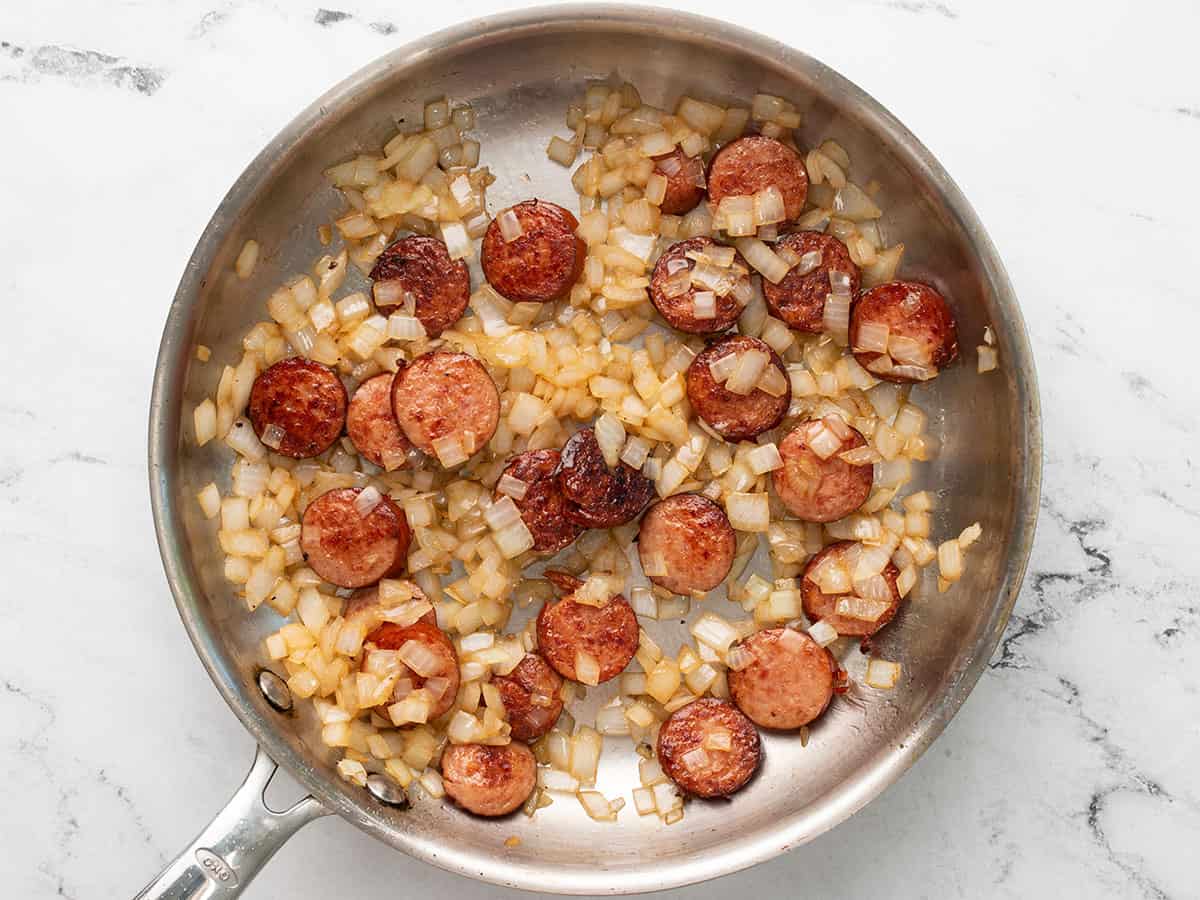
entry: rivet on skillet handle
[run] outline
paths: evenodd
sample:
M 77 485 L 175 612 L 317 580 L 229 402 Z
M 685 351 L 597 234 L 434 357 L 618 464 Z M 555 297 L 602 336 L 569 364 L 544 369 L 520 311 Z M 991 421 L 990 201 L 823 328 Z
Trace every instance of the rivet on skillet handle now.
M 229 802 L 191 844 L 136 896 L 135 900 L 228 900 L 237 897 L 286 840 L 310 821 L 330 813 L 310 795 L 284 811 L 276 812 L 266 806 L 264 793 L 278 766 L 261 748 L 257 748 L 252 768 Z

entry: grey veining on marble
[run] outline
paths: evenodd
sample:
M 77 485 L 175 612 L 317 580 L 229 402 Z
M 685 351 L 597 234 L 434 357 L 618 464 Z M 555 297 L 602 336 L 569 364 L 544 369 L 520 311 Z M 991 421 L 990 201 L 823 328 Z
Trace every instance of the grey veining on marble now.
M 1197 160 L 1200 156 L 1200 8 L 1193 2 L 1113 0 L 1104 4 L 887 0 L 795 4 L 701 0 L 687 8 L 774 35 L 821 58 L 873 93 L 932 148 L 971 199 L 1003 254 L 1020 295 L 1038 360 L 1046 428 L 1045 503 L 1028 580 L 1000 648 L 963 711 L 909 775 L 846 825 L 779 860 L 675 896 L 1074 897 L 1200 897 L 1192 861 L 1200 842 L 1200 394 L 1193 362 L 1200 323 L 1200 289 L 1190 269 L 1199 245 Z M 5 211 L 0 257 L 4 397 L 0 399 L 0 551 L 6 583 L 0 625 L 0 894 L 24 900 L 127 898 L 216 811 L 250 764 L 252 745 L 209 684 L 179 624 L 158 564 L 144 483 L 144 421 L 158 333 L 185 258 L 219 198 L 256 151 L 306 103 L 332 83 L 409 37 L 505 7 L 508 3 L 248 0 L 128 0 L 120 5 L 47 0 L 0 5 L 0 191 Z M 249 897 L 392 896 L 494 897 L 502 892 L 408 861 L 333 818 L 302 831 L 252 887 Z

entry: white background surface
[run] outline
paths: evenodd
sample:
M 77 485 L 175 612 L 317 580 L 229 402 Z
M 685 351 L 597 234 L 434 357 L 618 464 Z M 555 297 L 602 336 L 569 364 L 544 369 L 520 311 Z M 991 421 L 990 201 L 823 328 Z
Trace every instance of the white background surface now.
M 1038 361 L 1046 427 L 1045 501 L 1030 573 L 1003 645 L 961 713 L 913 771 L 847 825 L 777 861 L 677 896 L 1197 897 L 1193 858 L 1200 843 L 1200 675 L 1200 516 L 1196 277 L 1200 78 L 1194 45 L 1200 10 L 1194 3 L 880 0 L 786 3 L 696 1 L 687 8 L 770 34 L 822 59 L 872 93 L 931 147 L 974 204 L 1005 259 L 1022 302 Z M 129 898 L 213 814 L 245 773 L 253 746 L 196 661 L 169 597 L 152 536 L 145 477 L 145 417 L 159 331 L 186 257 L 220 197 L 260 147 L 320 91 L 404 40 L 509 5 L 455 0 L 409 4 L 328 0 L 351 17 L 322 26 L 315 5 L 255 0 L 94 3 L 44 0 L 0 4 L 1 231 L 0 557 L 6 581 L 0 616 L 0 894 L 23 898 Z M 441 896 L 480 898 L 504 894 L 406 859 L 333 818 L 301 831 L 247 893 L 250 898 Z M 398 32 L 384 36 L 371 22 L 395 22 Z

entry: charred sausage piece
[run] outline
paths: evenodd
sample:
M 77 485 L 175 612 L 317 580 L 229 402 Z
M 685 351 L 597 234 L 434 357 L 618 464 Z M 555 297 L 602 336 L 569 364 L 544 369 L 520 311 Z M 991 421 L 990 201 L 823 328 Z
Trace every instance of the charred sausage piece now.
M 654 484 L 637 470 L 622 461 L 613 469 L 608 469 L 592 428 L 580 430 L 568 440 L 561 453 L 558 478 L 560 489 L 568 502 L 567 515 L 576 524 L 591 528 L 613 528 L 630 521 L 639 515 L 655 494 Z
M 822 333 L 825 298 L 831 293 L 830 272 L 842 273 L 850 279 L 850 295 L 856 296 L 860 286 L 860 271 L 853 261 L 844 243 L 834 236 L 814 231 L 802 231 L 782 236 L 775 244 L 776 248 L 786 247 L 802 259 L 809 254 L 818 255 L 790 269 L 783 279 L 775 285 L 763 278 L 762 287 L 765 300 L 772 313 L 792 328 L 806 333 Z
M 383 622 L 383 615 L 389 608 L 380 601 L 378 584 L 354 591 L 347 599 L 342 614 L 346 622 L 361 621 L 367 634 Z M 408 582 L 414 601 L 429 602 L 428 598 L 416 584 Z M 436 612 L 432 607 L 417 620 L 436 627 L 437 623 Z
M 801 579 L 801 596 L 805 615 L 814 622 L 824 620 L 842 636 L 867 636 L 875 633 L 893 619 L 899 609 L 901 599 L 897 585 L 899 570 L 890 561 L 881 573 L 889 589 L 891 603 L 879 617 L 872 621 L 839 614 L 836 610 L 839 599 L 847 595 L 826 594 L 822 591 L 818 581 L 821 567 L 825 564 L 843 562 L 849 565 L 846 556 L 852 553 L 856 543 L 849 541 L 842 541 L 827 546 L 809 561 Z
M 386 495 L 364 516 L 356 504 L 361 488 L 342 488 L 328 491 L 312 501 L 305 510 L 302 519 L 301 547 L 310 567 L 325 581 L 346 588 L 364 587 L 403 570 L 406 563 L 411 534 L 404 512 Z
M 694 591 L 709 591 L 720 585 L 729 573 L 735 555 L 736 538 L 726 513 L 718 504 L 700 494 L 676 494 L 652 505 L 642 520 L 638 540 L 638 549 L 644 570 L 659 571 L 661 566 L 669 574 L 649 576 L 651 581 L 677 594 L 687 595 Z
M 730 703 L 714 698 L 701 698 L 677 710 L 663 723 L 659 733 L 657 755 L 662 771 L 688 794 L 704 798 L 726 797 L 741 789 L 751 778 L 760 764 L 762 751 L 758 732 L 747 717 Z
M 433 703 L 428 715 L 430 721 L 448 712 L 455 702 L 460 684 L 460 673 L 458 657 L 452 642 L 435 624 L 422 620 L 405 627 L 394 623 L 384 623 L 367 635 L 364 644 L 368 657 L 372 649 L 397 652 L 411 641 L 416 641 L 432 654 L 428 665 L 421 673 L 406 666 L 406 671 L 401 680 L 410 680 L 412 685 L 405 685 L 405 696 L 411 690 L 424 689 L 430 694 Z M 364 656 L 364 667 L 368 663 Z
M 754 660 L 743 669 L 728 672 L 730 694 L 740 710 L 761 727 L 773 729 L 796 729 L 816 719 L 827 707 L 833 695 L 837 667 L 830 653 L 805 633 L 782 627 L 757 632 L 739 644 L 754 655 Z
M 293 357 L 276 362 L 256 378 L 251 390 L 248 408 L 249 419 L 257 435 L 269 447 L 281 455 L 297 459 L 314 457 L 328 449 L 339 437 L 346 419 L 347 401 L 346 390 L 337 374 L 326 366 L 301 357 Z
M 850 345 L 858 362 L 875 376 L 888 381 L 903 383 L 929 380 L 956 358 L 958 352 L 956 322 L 944 298 L 933 287 L 917 282 L 890 282 L 865 291 L 852 308 L 849 332 Z M 880 349 L 885 341 L 887 354 Z
M 505 467 L 504 473 L 525 482 L 527 486 L 524 497 L 513 500 L 534 540 L 533 550 L 540 553 L 553 554 L 566 547 L 582 533 L 583 528 L 568 517 L 569 504 L 562 492 L 557 475 L 561 453 L 556 449 L 541 449 L 522 453 L 512 458 Z
M 607 681 L 622 672 L 636 653 L 639 643 L 639 631 L 635 613 L 624 597 L 618 595 L 600 607 L 579 603 L 569 597 L 544 605 L 537 619 L 538 646 L 541 652 L 559 674 L 570 680 L 577 680 L 576 661 L 578 652 L 588 654 L 599 663 L 599 682 Z
M 717 340 L 700 352 L 690 364 L 686 374 L 687 395 L 694 411 L 715 431 L 729 442 L 749 440 L 779 424 L 785 416 L 791 400 L 791 388 L 783 362 L 770 346 L 756 338 L 738 335 Z M 712 374 L 711 365 L 729 355 L 754 350 L 768 354 L 773 365 L 783 377 L 784 391 L 777 397 L 757 387 L 745 396 L 727 390 Z
M 707 289 L 695 283 L 678 293 L 674 293 L 679 275 L 685 268 L 689 271 L 696 269 L 696 261 L 686 257 L 687 252 L 700 252 L 718 245 L 708 237 L 696 237 L 673 244 L 659 258 L 652 272 L 649 292 L 652 303 L 669 325 L 681 331 L 696 334 L 712 334 L 727 330 L 736 322 L 742 310 L 731 291 L 714 298 L 715 316 L 701 318 L 696 316 L 695 298 L 697 293 Z M 740 256 L 736 256 L 734 261 L 748 272 L 750 268 Z
M 469 301 L 470 287 L 468 268 L 464 261 L 451 259 L 445 244 L 440 239 L 419 235 L 412 235 L 392 243 L 380 255 L 370 273 L 376 307 L 385 316 L 404 308 L 406 292 L 411 294 L 414 302 L 415 316 L 423 325 L 428 336 L 433 338 L 458 321 L 465 311 Z
M 738 196 L 750 196 L 773 185 L 782 193 L 787 221 L 793 221 L 800 216 L 807 195 L 808 177 L 803 161 L 796 151 L 776 139 L 760 135 L 750 135 L 727 143 L 715 154 L 710 164 L 708 176 L 708 190 L 710 202 L 714 210 L 725 197 Z
M 679 147 L 674 152 L 655 157 L 655 171 L 667 178 L 666 191 L 659 210 L 664 214 L 673 215 L 684 215 L 696 207 L 705 196 L 705 176 L 703 160 L 699 157 L 687 156 Z
M 839 418 L 831 416 L 823 419 L 809 419 L 798 424 L 780 443 L 778 448 L 784 467 L 772 471 L 772 482 L 777 494 L 790 513 L 805 521 L 823 523 L 843 518 L 856 510 L 867 500 L 873 485 L 873 465 L 869 462 L 855 465 L 842 459 L 839 454 L 868 445 L 862 434 Z
M 360 455 L 374 464 L 390 471 L 405 466 L 411 445 L 402 432 L 393 412 L 391 399 L 393 374 L 383 373 L 372 377 L 361 383 L 351 398 L 346 419 L 346 430 Z
M 481 266 L 488 281 L 494 289 L 509 300 L 546 302 L 564 297 L 578 279 L 586 259 L 586 244 L 574 234 L 579 222 L 573 214 L 556 204 L 534 199 L 522 202 L 497 215 L 490 224 L 482 241 Z M 499 222 L 511 212 L 520 226 L 521 234 L 510 241 L 505 240 Z
M 508 675 L 493 677 L 492 682 L 499 690 L 511 729 L 511 737 L 516 740 L 533 741 L 552 729 L 563 708 L 563 701 L 560 692 L 564 681 L 539 653 L 528 653 Z
M 420 355 L 396 374 L 393 380 L 391 399 L 395 417 L 407 440 L 423 452 L 438 458 L 437 442 L 451 438 L 457 439 L 467 457 L 471 456 L 491 439 L 499 423 L 500 401 L 496 385 L 480 362 L 467 354 L 439 350 Z
M 506 745 L 498 746 L 475 744 L 449 745 L 443 753 L 441 760 L 441 773 L 446 793 L 462 808 L 477 815 L 491 817 L 506 815 L 521 807 L 532 793 L 536 784 L 536 759 L 525 744 L 515 741 Z
M 584 582 L 580 579 L 568 572 L 552 569 L 546 569 L 543 573 L 544 577 L 549 581 L 564 595 L 572 593 L 580 588 Z

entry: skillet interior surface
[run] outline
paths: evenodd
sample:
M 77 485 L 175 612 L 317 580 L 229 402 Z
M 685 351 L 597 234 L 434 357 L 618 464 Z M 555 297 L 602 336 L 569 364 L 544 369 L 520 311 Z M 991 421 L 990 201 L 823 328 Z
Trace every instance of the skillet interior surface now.
M 606 6 L 535 10 L 483 20 L 427 38 L 384 57 L 319 99 L 265 149 L 223 200 L 187 267 L 168 320 L 156 374 L 150 426 L 152 500 L 163 558 L 181 616 L 217 687 L 256 739 L 324 803 L 361 828 L 418 858 L 469 876 L 523 888 L 569 893 L 614 893 L 661 889 L 731 872 L 816 837 L 860 808 L 910 767 L 963 702 L 999 639 L 1022 579 L 1036 516 L 1041 457 L 1037 394 L 1030 351 L 1015 298 L 994 248 L 956 186 L 910 132 L 861 91 L 805 54 L 721 23 L 671 12 Z M 268 707 L 252 684 L 262 638 L 280 623 L 266 606 L 251 616 L 223 578 L 214 525 L 203 518 L 193 497 L 209 480 L 226 489 L 231 452 L 216 442 L 198 450 L 191 443 L 191 409 L 214 389 L 223 364 L 237 362 L 243 331 L 266 315 L 263 304 L 273 285 L 310 267 L 322 251 L 314 231 L 342 206 L 321 170 L 360 151 L 376 151 L 401 118 L 419 117 L 423 103 L 443 95 L 475 105 L 483 162 L 499 177 L 487 194 L 492 212 L 533 195 L 577 208 L 567 171 L 544 157 L 550 134 L 564 134 L 563 114 L 588 80 L 614 75 L 635 82 L 647 102 L 663 106 L 682 94 L 745 105 L 758 90 L 785 96 L 804 113 L 797 140 L 805 147 L 833 136 L 851 152 L 857 182 L 880 181 L 885 231 L 907 245 L 901 275 L 934 283 L 953 301 L 964 359 L 917 393 L 944 445 L 940 457 L 920 468 L 917 486 L 939 490 L 934 533 L 943 539 L 978 519 L 985 538 L 971 550 L 966 577 L 947 594 L 938 595 L 929 571 L 902 612 L 875 640 L 879 655 L 905 663 L 901 684 L 888 693 L 865 688 L 838 702 L 814 725 L 806 748 L 795 735 L 765 734 L 765 767 L 732 802 L 689 802 L 684 820 L 668 828 L 626 806 L 616 825 L 592 822 L 573 798 L 561 795 L 532 819 L 477 820 L 417 792 L 412 810 L 392 811 L 336 777 L 311 715 L 282 716 Z M 629 739 L 607 740 L 597 787 L 607 796 L 628 796 L 638 777 Z M 996 331 L 1003 368 L 984 377 L 975 374 L 973 350 L 988 323 Z M 232 276 L 232 261 L 250 236 L 263 247 L 257 269 L 248 282 Z M 650 624 L 648 631 L 670 651 L 687 631 L 675 621 Z M 707 607 L 732 617 L 738 609 L 717 595 L 692 609 L 693 618 Z M 611 696 L 594 689 L 582 717 Z M 213 362 L 196 362 L 197 343 L 213 348 Z M 857 652 L 846 663 L 853 677 L 863 672 Z M 529 613 L 516 611 L 512 628 Z

